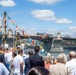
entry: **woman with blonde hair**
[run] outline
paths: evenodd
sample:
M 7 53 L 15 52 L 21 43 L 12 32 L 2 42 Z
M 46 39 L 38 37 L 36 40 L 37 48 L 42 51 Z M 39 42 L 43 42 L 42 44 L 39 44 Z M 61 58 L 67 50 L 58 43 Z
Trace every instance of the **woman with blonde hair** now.
M 49 69 L 49 66 L 53 63 L 51 61 L 51 57 L 49 55 L 44 57 L 44 62 L 45 66 L 43 66 L 47 69 Z

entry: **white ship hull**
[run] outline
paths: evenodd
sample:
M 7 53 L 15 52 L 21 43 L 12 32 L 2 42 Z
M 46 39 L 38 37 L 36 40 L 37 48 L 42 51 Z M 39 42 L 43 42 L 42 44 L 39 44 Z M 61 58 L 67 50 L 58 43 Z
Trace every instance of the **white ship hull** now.
M 53 49 L 52 47 L 50 51 L 55 52 L 63 52 L 63 47 L 53 47 Z

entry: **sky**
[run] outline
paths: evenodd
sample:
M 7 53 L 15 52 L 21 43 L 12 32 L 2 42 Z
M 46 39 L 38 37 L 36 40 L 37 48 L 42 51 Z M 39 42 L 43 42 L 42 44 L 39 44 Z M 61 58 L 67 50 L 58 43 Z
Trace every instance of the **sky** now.
M 59 32 L 60 32 L 62 36 L 66 36 L 69 35 L 73 37 L 76 37 L 76 9 L 75 11 L 76 4 L 76 0 L 0 0 L 0 19 L 1 21 L 2 19 L 3 15 L 3 14 L 6 10 L 7 14 L 7 28 L 12 28 L 14 31 L 17 25 L 18 26 L 24 30 L 26 34 L 27 33 L 30 34 L 34 34 L 38 32 L 43 33 L 53 34 L 54 35 L 58 33 Z M 8 18 L 9 17 L 10 17 L 12 21 L 13 21 L 15 25 L 12 24 Z M 1 22 L 0 20 L 0 26 L 1 24 Z

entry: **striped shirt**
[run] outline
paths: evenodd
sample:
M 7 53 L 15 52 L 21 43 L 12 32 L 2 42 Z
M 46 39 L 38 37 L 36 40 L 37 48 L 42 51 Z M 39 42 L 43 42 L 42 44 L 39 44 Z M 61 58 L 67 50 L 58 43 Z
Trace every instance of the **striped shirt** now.
M 71 60 L 66 63 L 66 67 L 69 67 L 71 71 L 72 75 L 76 75 L 76 59 L 75 58 Z

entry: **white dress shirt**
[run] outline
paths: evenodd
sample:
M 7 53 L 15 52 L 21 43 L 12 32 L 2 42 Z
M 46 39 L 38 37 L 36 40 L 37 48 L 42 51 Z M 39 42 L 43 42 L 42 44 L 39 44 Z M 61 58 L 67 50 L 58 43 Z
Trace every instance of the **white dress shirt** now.
M 24 63 L 23 62 L 23 57 L 19 55 L 17 55 L 13 60 L 13 64 L 15 69 L 14 72 L 15 73 L 19 72 L 20 74 L 20 62 Z
M 76 75 L 76 59 L 74 59 L 76 58 L 72 59 L 66 63 L 66 67 L 69 67 L 71 71 L 72 75 Z

